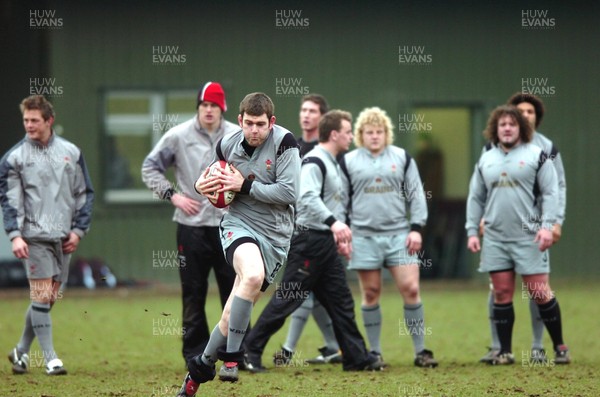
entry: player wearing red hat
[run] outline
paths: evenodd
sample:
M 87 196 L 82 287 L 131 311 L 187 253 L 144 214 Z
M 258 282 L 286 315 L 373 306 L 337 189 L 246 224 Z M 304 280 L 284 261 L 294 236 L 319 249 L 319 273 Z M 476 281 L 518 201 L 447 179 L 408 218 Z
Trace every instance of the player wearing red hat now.
M 228 134 L 238 130 L 238 126 L 225 120 L 222 115 L 227 109 L 223 88 L 216 82 L 207 82 L 198 93 L 197 102 L 197 113 L 195 117 L 170 129 L 162 137 L 143 162 L 142 169 L 142 178 L 146 185 L 158 196 L 171 202 L 175 208 L 173 219 L 177 224 L 177 244 L 180 262 L 179 269 L 182 289 L 183 317 L 183 356 L 186 362 L 204 350 L 210 336 L 205 311 L 205 306 L 208 287 L 208 277 L 212 268 L 218 285 L 222 305 L 224 306 L 234 283 L 235 273 L 223 258 L 218 226 L 224 211 L 216 208 L 194 191 L 194 183 L 197 177 L 210 163 L 215 144 Z M 165 173 L 170 166 L 175 168 L 176 186 L 166 178 Z

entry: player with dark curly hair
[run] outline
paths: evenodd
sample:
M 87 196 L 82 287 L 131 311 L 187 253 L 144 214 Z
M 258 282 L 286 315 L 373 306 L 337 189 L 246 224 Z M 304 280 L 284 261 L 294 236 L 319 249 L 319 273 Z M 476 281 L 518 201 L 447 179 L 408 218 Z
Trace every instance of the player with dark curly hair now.
M 570 363 L 569 351 L 563 340 L 561 315 L 559 305 L 549 285 L 550 264 L 547 250 L 553 243 L 552 227 L 556 222 L 559 205 L 558 181 L 554 167 L 542 149 L 531 143 L 534 129 L 515 106 L 500 106 L 494 110 L 490 116 L 484 135 L 493 146 L 483 153 L 477 163 L 471 179 L 467 207 L 467 219 L 468 249 L 474 253 L 481 251 L 480 272 L 489 272 L 494 292 L 493 319 L 500 342 L 500 350 L 489 363 L 499 365 L 514 364 L 512 349 L 512 331 L 515 317 L 512 303 L 517 273 L 522 276 L 524 286 L 538 306 L 540 314 L 553 342 L 555 354 L 555 363 Z M 484 219 L 484 235 L 482 245 L 479 236 L 480 219 Z

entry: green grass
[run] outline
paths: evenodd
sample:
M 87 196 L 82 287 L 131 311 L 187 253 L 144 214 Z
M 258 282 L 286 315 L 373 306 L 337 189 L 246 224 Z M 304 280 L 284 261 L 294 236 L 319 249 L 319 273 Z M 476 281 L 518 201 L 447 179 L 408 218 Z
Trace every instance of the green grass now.
M 600 350 L 598 336 L 600 292 L 592 282 L 554 283 L 561 304 L 565 337 L 574 358 L 572 365 L 535 367 L 521 361 L 521 355 L 529 350 L 531 338 L 528 308 L 518 291 L 515 295 L 516 320 L 513 342 L 517 365 L 505 367 L 485 366 L 477 362 L 489 341 L 486 308 L 486 286 L 484 282 L 459 283 L 427 282 L 421 287 L 426 313 L 427 347 L 434 351 L 441 367 L 425 370 L 413 367 L 411 336 L 400 335 L 399 324 L 402 320 L 402 300 L 391 285 L 386 285 L 381 303 L 384 319 L 382 342 L 384 359 L 391 365 L 385 371 L 374 373 L 344 373 L 339 366 L 304 366 L 301 359 L 313 357 L 322 343 L 314 321 L 310 320 L 299 344 L 294 367 L 273 369 L 267 374 L 254 375 L 243 372 L 237 384 L 227 384 L 216 381 L 202 386 L 197 396 L 344 396 L 392 396 L 396 397 L 431 396 L 599 396 Z M 175 395 L 186 372 L 180 354 L 181 342 L 176 330 L 181 324 L 179 291 L 174 289 L 125 290 L 96 292 L 68 290 L 52 311 L 55 347 L 70 374 L 64 377 L 48 377 L 43 372 L 37 342 L 32 346 L 32 367 L 29 374 L 14 376 L 6 359 L 0 367 L 0 396 L 40 397 L 99 396 L 116 396 L 171 397 Z M 20 336 L 28 294 L 24 290 L 0 293 L 0 349 L 8 353 Z M 286 327 L 272 338 L 263 357 L 263 363 L 272 368 L 271 355 L 285 339 Z M 211 294 L 209 322 L 214 324 L 220 315 L 216 295 Z M 257 318 L 267 299 L 263 298 L 254 310 L 253 319 Z M 546 335 L 545 346 L 551 348 L 550 340 Z

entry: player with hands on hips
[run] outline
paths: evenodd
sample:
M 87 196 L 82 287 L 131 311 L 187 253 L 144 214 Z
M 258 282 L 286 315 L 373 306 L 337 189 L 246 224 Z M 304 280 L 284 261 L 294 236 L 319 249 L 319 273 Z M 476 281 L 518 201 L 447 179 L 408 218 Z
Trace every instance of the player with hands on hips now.
M 238 126 L 224 119 L 224 114 L 227 110 L 225 93 L 220 83 L 208 81 L 198 92 L 194 117 L 175 126 L 165 132 L 144 160 L 141 171 L 143 181 L 156 195 L 174 206 L 173 221 L 177 223 L 176 242 L 179 264 L 178 269 L 182 293 L 182 327 L 185 331 L 182 340 L 182 355 L 186 363 L 192 358 L 203 351 L 210 337 L 209 327 L 205 309 L 211 271 L 213 271 L 219 292 L 220 302 L 223 308 L 234 284 L 235 273 L 223 258 L 218 226 L 225 211 L 211 205 L 194 191 L 194 183 L 204 168 L 210 165 L 216 143 L 225 136 L 239 130 Z M 176 183 L 171 183 L 166 174 L 169 168 L 174 169 Z

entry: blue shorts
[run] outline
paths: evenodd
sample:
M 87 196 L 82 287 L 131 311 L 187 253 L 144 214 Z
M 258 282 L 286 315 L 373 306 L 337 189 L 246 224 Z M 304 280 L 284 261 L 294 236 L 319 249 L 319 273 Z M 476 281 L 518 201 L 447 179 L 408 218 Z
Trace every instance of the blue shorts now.
M 352 256 L 347 269 L 356 270 L 375 270 L 393 266 L 413 264 L 418 264 L 420 259 L 415 255 L 409 255 L 405 245 L 408 234 L 368 236 L 354 236 L 352 240 Z

